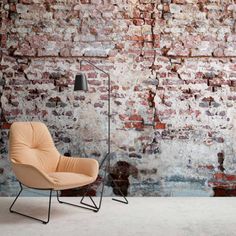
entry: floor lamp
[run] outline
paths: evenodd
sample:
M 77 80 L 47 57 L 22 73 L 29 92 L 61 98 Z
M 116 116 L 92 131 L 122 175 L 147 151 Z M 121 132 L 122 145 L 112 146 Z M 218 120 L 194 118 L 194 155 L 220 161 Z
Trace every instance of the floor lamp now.
M 84 199 L 88 192 L 89 188 L 89 185 L 88 187 L 80 202 L 82 204 L 92 208 L 94 211 L 98 212 L 101 207 L 103 195 L 104 187 L 106 180 L 107 173 L 110 166 L 111 148 L 111 142 L 110 133 L 111 129 L 110 128 L 111 124 L 110 120 L 111 116 L 111 105 L 110 101 L 111 97 L 111 83 L 110 74 L 103 70 L 98 67 L 89 61 L 82 59 L 84 60 L 80 60 L 80 69 L 83 62 L 84 62 L 91 65 L 92 66 L 97 70 L 103 73 L 107 76 L 108 80 L 108 125 L 107 130 L 108 128 L 107 139 L 107 143 L 108 147 L 107 148 L 107 152 L 105 156 L 101 162 L 99 166 L 99 170 L 100 169 L 105 165 L 104 177 L 102 183 L 102 188 L 99 202 L 98 206 L 95 202 L 90 195 L 89 197 L 93 205 L 88 204 L 84 202 Z M 88 84 L 86 76 L 84 73 L 80 73 L 75 76 L 74 89 L 74 91 L 88 91 Z M 111 178 L 111 181 L 124 199 L 125 200 L 121 200 L 113 198 L 112 199 L 112 200 L 127 204 L 128 204 L 128 201 L 113 178 Z

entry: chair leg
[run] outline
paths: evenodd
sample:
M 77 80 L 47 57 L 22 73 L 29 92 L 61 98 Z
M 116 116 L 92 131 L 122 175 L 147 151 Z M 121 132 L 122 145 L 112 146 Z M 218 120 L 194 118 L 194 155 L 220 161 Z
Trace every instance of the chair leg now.
M 97 206 L 94 201 L 92 197 L 90 196 L 88 196 L 93 204 L 95 207 L 96 205 L 95 212 L 98 212 L 100 210 L 102 203 L 104 188 L 106 176 L 106 172 L 105 170 L 104 179 L 102 183 L 102 188 L 99 201 L 99 205 Z M 89 207 L 93 207 L 93 206 L 84 202 L 83 201 L 87 194 L 89 190 L 90 185 L 89 184 L 80 202 L 81 204 Z
M 81 208 L 89 210 L 96 212 L 97 212 L 97 207 L 93 200 L 92 200 L 94 204 L 94 206 L 92 206 L 85 204 L 83 204 L 88 206 L 89 207 L 85 207 L 80 205 L 74 204 L 69 202 L 61 201 L 59 197 L 58 191 L 56 191 L 57 193 L 57 201 L 62 204 L 65 204 Z
M 99 202 L 99 205 L 97 206 L 94 201 L 92 197 L 90 195 L 89 197 L 91 201 L 96 207 L 96 212 L 98 212 L 100 210 L 102 202 L 104 189 L 105 184 L 107 176 L 107 171 L 109 168 L 109 160 L 108 158 L 107 164 L 105 168 L 105 172 L 103 178 L 102 189 Z M 128 200 L 127 199 L 122 192 L 120 188 L 117 184 L 113 178 L 111 180 L 114 184 L 123 198 L 124 198 L 124 202 L 123 200 L 115 199 L 117 198 L 112 198 L 112 200 L 116 201 L 121 203 L 128 204 Z M 93 207 L 93 206 L 84 202 L 83 201 L 88 192 L 90 186 L 88 186 L 80 202 L 80 203 L 89 207 Z M 109 157 L 109 154 L 108 155 Z
M 19 182 L 20 186 L 20 190 L 18 194 L 13 202 L 10 207 L 9 210 L 11 213 L 15 213 L 20 215 L 23 216 L 39 221 L 43 223 L 43 224 L 47 224 L 49 222 L 50 218 L 51 203 L 52 191 L 54 190 L 50 189 L 49 203 L 48 210 L 47 220 L 45 221 L 38 218 L 36 218 L 32 216 L 21 213 L 16 211 L 12 209 L 16 201 L 20 195 L 23 190 L 22 184 L 20 183 Z
M 121 200 L 114 198 L 111 199 L 113 200 L 124 204 L 128 204 L 128 200 L 127 199 L 122 192 L 120 188 L 115 181 L 115 180 L 112 179 L 111 181 L 112 181 L 118 190 L 121 195 L 124 199 L 125 200 Z M 100 210 L 102 202 L 104 189 L 105 181 L 104 179 L 102 189 L 99 202 L 99 205 L 97 206 L 94 201 L 92 197 L 90 196 L 88 196 L 93 204 L 94 205 L 96 206 L 96 212 L 98 212 Z M 93 206 L 84 202 L 83 201 L 86 196 L 86 194 L 87 194 L 89 190 L 89 186 L 88 186 L 80 202 L 80 203 L 89 207 L 93 207 Z

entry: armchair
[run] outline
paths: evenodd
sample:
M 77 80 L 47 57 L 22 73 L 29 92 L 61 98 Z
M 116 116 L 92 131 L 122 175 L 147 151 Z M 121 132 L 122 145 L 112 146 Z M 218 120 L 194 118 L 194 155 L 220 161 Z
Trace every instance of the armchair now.
M 13 171 L 18 179 L 20 186 L 20 191 L 10 207 L 10 212 L 19 214 L 39 221 L 45 224 L 49 222 L 50 215 L 52 191 L 57 191 L 57 202 L 72 205 L 94 211 L 94 209 L 61 201 L 59 197 L 58 191 L 68 189 L 85 186 L 90 184 L 95 181 L 98 175 L 98 171 L 99 167 L 98 163 L 95 159 L 87 158 L 79 158 L 67 157 L 60 155 L 45 124 L 38 122 L 15 122 L 11 125 L 10 132 L 9 155 Z M 13 206 L 23 190 L 22 185 L 31 188 L 50 191 L 48 212 L 48 216 L 46 221 L 12 210 Z

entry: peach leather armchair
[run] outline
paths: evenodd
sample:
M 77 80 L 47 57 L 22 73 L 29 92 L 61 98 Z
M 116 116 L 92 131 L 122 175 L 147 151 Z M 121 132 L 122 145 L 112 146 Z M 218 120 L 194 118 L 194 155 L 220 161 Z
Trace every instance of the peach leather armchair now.
M 57 199 L 60 203 L 64 203 L 91 210 L 95 210 L 86 207 L 64 202 L 59 199 L 58 191 L 68 189 L 80 187 L 93 183 L 96 179 L 98 175 L 99 166 L 97 161 L 95 159 L 87 158 L 80 158 L 68 157 L 60 155 L 45 124 L 38 122 L 15 122 L 11 125 L 10 132 L 9 156 L 13 170 L 20 184 L 20 191 L 10 207 L 10 212 L 16 213 L 42 222 L 45 224 L 49 222 L 50 214 L 52 191 L 57 191 Z M 48 213 L 48 217 L 46 221 L 12 210 L 13 206 L 23 189 L 22 185 L 26 186 L 26 187 L 50 191 Z

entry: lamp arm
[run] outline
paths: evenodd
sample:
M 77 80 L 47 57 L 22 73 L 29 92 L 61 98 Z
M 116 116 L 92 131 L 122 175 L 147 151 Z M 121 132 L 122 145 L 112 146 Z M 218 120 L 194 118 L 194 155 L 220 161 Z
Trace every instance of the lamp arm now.
M 102 72 L 108 76 L 109 77 L 110 77 L 109 73 L 108 73 L 105 71 L 101 69 L 94 64 L 87 60 L 83 59 L 81 60 L 80 61 L 80 68 L 82 64 L 82 62 L 85 62 L 91 65 L 97 69 L 98 70 Z

